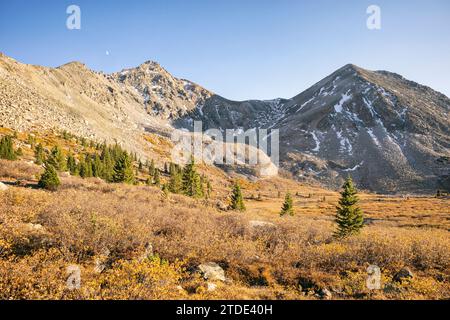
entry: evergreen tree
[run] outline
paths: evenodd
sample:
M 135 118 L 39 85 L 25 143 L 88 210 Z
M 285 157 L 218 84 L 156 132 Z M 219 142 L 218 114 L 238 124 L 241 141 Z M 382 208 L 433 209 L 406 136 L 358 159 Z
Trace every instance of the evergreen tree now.
M 294 214 L 293 205 L 293 200 L 290 194 L 291 193 L 286 193 L 285 198 L 280 214 L 280 216 L 283 216 L 287 214 L 291 216 L 295 215 Z
M 72 176 L 77 174 L 77 165 L 75 159 L 72 154 L 69 154 L 67 158 L 67 168 Z
M 209 180 L 207 180 L 206 187 L 206 198 L 209 199 L 211 195 L 212 189 L 212 188 L 211 184 Z
M 60 147 L 58 146 L 54 146 L 56 147 L 53 147 L 49 156 L 46 162 L 51 165 L 58 171 L 65 171 L 66 169 L 66 159 Z
M 80 161 L 78 168 L 80 177 L 84 178 L 88 178 L 93 176 L 92 171 L 92 167 L 91 162 L 89 157 L 86 157 L 84 160 Z
M 113 171 L 114 165 L 114 161 L 111 154 L 111 148 L 106 146 L 102 146 L 102 152 L 100 158 L 102 160 L 103 168 L 103 174 L 102 178 L 110 182 L 112 181 Z
M 39 143 L 35 148 L 34 152 L 35 156 L 35 162 L 37 165 L 41 165 L 43 164 L 45 160 L 44 151 L 42 144 Z
M 11 160 L 15 160 L 17 157 L 15 152 L 13 146 L 12 138 L 9 136 L 4 136 L 0 141 L 0 158 L 2 159 Z
M 160 186 L 161 181 L 160 180 L 160 173 L 159 169 L 155 169 L 153 178 L 154 182 L 154 183 L 156 186 Z
M 361 210 L 357 205 L 359 200 L 357 196 L 357 190 L 354 185 L 352 180 L 349 176 L 345 182 L 343 186 L 343 190 L 341 193 L 341 198 L 339 201 L 339 205 L 337 208 L 336 221 L 338 228 L 334 235 L 341 238 L 359 233 L 360 230 L 363 226 L 364 219 L 363 218 L 363 214 Z
M 104 167 L 100 157 L 98 154 L 95 154 L 91 165 L 92 167 L 92 175 L 95 177 L 104 178 Z
M 203 196 L 201 180 L 200 175 L 196 171 L 194 158 L 191 156 L 191 161 L 186 165 L 183 171 L 182 180 L 182 189 L 184 194 L 188 196 L 197 198 Z
M 50 164 L 46 164 L 44 173 L 42 174 L 38 183 L 38 186 L 45 189 L 55 191 L 58 187 L 60 185 L 60 181 L 55 168 Z
M 173 193 L 180 193 L 182 192 L 183 184 L 182 176 L 180 171 L 178 170 L 173 169 L 170 173 L 170 178 L 168 186 L 168 190 Z
M 243 197 L 240 185 L 236 182 L 233 187 L 232 192 L 231 199 L 231 203 L 230 207 L 232 210 L 245 211 L 246 209 L 244 204 Z
M 149 166 L 149 173 L 152 178 L 155 174 L 155 164 L 153 159 L 152 159 Z
M 124 152 L 121 157 L 117 160 L 115 165 L 112 180 L 117 183 L 123 182 L 129 184 L 133 184 L 134 182 L 134 177 L 133 170 L 130 158 L 126 152 Z

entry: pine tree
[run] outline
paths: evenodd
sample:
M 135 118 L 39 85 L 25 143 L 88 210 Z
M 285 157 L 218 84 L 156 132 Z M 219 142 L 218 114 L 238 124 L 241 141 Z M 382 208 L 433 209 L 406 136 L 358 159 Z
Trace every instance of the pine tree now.
M 285 198 L 280 214 L 280 216 L 288 215 L 292 216 L 294 215 L 293 204 L 293 200 L 290 194 L 291 193 L 286 193 Z
M 98 154 L 95 154 L 91 166 L 92 164 L 92 174 L 94 177 L 98 177 L 100 178 L 104 177 L 104 167 L 100 157 Z
M 192 157 L 190 162 L 187 164 L 183 170 L 182 181 L 182 189 L 184 194 L 188 196 L 197 198 L 203 196 L 201 180 L 200 175 L 196 171 L 194 158 Z
M 111 183 L 113 174 L 114 162 L 111 153 L 111 148 L 106 146 L 103 146 L 102 151 L 100 158 L 102 160 L 103 168 L 103 174 L 102 178 Z
M 4 136 L 0 141 L 0 158 L 2 159 L 11 160 L 15 160 L 17 157 L 15 152 L 13 146 L 12 138 L 9 136 Z
M 78 168 L 79 173 L 80 177 L 84 178 L 88 178 L 93 176 L 92 166 L 90 157 L 87 155 L 84 160 L 80 161 Z
M 208 179 L 207 181 L 206 186 L 206 198 L 209 199 L 211 197 L 212 187 L 211 183 Z
M 125 151 L 122 155 L 116 162 L 114 169 L 113 177 L 112 178 L 113 182 L 119 183 L 123 182 L 129 184 L 133 184 L 134 182 L 134 177 L 133 170 L 130 158 L 126 152 Z
M 49 190 L 54 191 L 57 189 L 60 184 L 60 181 L 55 168 L 50 164 L 46 164 L 44 173 L 42 174 L 38 183 L 38 186 L 45 189 Z
M 71 175 L 76 175 L 77 171 L 77 165 L 75 159 L 72 154 L 69 154 L 67 158 L 67 167 Z
M 230 207 L 232 210 L 245 211 L 246 209 L 244 204 L 243 197 L 240 185 L 236 182 L 234 185 L 232 190 L 231 203 Z
M 45 160 L 44 151 L 42 144 L 39 143 L 35 148 L 34 152 L 35 156 L 35 162 L 37 165 L 41 165 L 43 164 Z
M 160 186 L 161 181 L 160 180 L 160 173 L 159 169 L 155 169 L 153 178 L 154 182 L 154 183 L 156 186 Z
M 66 159 L 60 147 L 58 146 L 54 146 L 56 147 L 53 147 L 49 156 L 46 162 L 51 165 L 58 171 L 65 171 L 66 169 Z
M 168 190 L 173 193 L 181 193 L 183 185 L 182 176 L 180 171 L 178 170 L 173 169 L 170 173 L 170 178 L 168 186 Z
M 358 205 L 359 200 L 357 196 L 357 190 L 354 185 L 352 180 L 349 176 L 345 182 L 343 186 L 343 190 L 341 193 L 341 198 L 339 201 L 339 206 L 337 206 L 337 212 L 335 220 L 338 226 L 335 236 L 342 238 L 359 233 L 360 230 L 363 226 L 364 221 L 362 212 Z
M 152 178 L 155 174 L 155 164 L 153 159 L 152 159 L 149 166 L 149 174 Z

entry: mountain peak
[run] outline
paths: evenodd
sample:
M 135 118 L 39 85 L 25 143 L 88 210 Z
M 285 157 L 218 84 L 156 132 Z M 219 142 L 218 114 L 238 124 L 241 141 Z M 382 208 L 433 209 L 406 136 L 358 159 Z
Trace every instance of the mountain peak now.
M 77 61 L 71 61 L 71 62 L 64 64 L 58 67 L 58 69 L 76 68 L 83 69 L 88 69 L 86 65 L 84 63 Z
M 366 71 L 368 71 L 354 64 L 350 63 L 348 63 L 336 71 L 337 72 L 355 72 L 359 74 L 362 72 Z

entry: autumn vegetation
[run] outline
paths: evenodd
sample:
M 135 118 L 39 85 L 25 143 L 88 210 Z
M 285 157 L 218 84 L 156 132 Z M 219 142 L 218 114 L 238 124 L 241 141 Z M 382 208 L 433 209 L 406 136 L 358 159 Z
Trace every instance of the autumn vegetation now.
M 253 182 L 242 177 L 230 176 L 192 161 L 183 167 L 156 159 L 140 159 L 117 146 L 92 142 L 64 133 L 44 135 L 18 134 L 18 138 L 11 138 L 14 153 L 21 147 L 23 155 L 12 160 L 0 159 L 0 180 L 8 188 L 0 192 L 0 299 L 320 299 L 323 288 L 330 291 L 334 299 L 446 299 L 450 297 L 450 277 L 449 198 L 445 196 L 384 196 L 358 192 L 348 181 L 340 193 L 315 186 L 305 186 L 281 177 Z M 208 290 L 208 283 L 198 272 L 197 265 L 210 261 L 218 263 L 225 271 L 227 281 L 217 283 L 216 290 Z M 366 285 L 368 265 L 380 266 L 382 287 L 378 290 L 369 290 Z M 81 281 L 79 288 L 72 288 L 67 284 L 73 265 L 80 269 Z M 398 282 L 396 274 L 406 266 L 415 275 L 410 279 Z M 47 189 L 42 181 L 55 179 L 54 171 L 60 184 Z M 218 202 L 224 203 L 227 210 L 218 206 Z

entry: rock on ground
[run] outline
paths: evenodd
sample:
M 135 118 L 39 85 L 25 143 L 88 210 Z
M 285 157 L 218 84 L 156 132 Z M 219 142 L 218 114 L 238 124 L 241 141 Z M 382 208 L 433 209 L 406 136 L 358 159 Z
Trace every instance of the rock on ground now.
M 411 270 L 407 267 L 403 267 L 398 273 L 394 275 L 393 280 L 396 282 L 401 282 L 405 280 L 409 280 L 413 278 L 414 276 L 414 275 Z
M 226 281 L 224 270 L 216 263 L 214 262 L 207 262 L 209 263 L 202 264 L 198 266 L 198 268 L 203 276 L 205 280 L 209 280 L 212 281 L 217 280 L 222 281 Z

